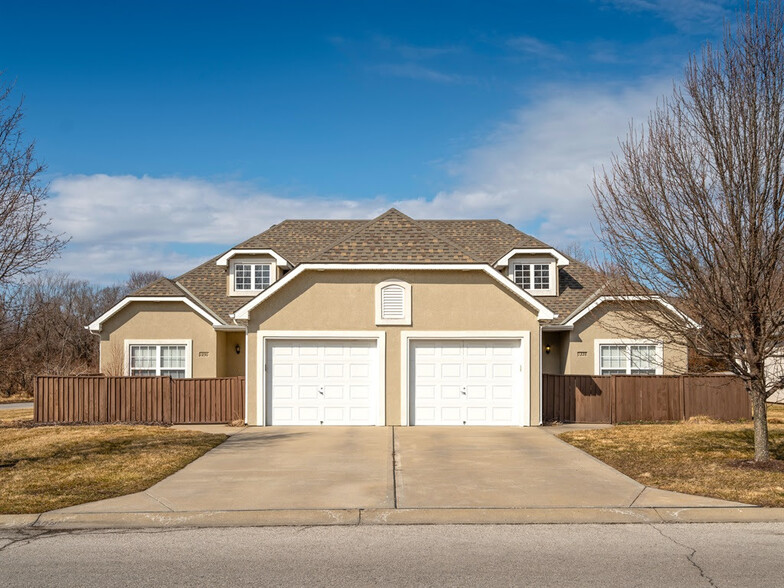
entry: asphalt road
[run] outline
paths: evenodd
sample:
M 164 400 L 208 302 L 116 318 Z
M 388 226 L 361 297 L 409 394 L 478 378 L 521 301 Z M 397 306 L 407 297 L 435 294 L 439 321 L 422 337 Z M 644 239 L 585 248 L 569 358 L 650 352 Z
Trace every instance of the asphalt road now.
M 380 585 L 411 586 L 435 585 L 462 586 L 490 585 L 581 586 L 781 586 L 784 575 L 784 524 L 699 524 L 641 525 L 583 525 L 318 527 L 92 531 L 0 531 L 0 586 L 261 586 L 272 585 L 353 586 Z
M 35 407 L 33 402 L 24 402 L 22 403 L 0 403 L 0 410 L 11 410 L 31 408 Z

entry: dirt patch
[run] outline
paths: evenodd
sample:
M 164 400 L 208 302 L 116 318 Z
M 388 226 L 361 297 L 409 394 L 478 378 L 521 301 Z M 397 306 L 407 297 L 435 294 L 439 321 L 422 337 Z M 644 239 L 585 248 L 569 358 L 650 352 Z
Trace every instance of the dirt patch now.
M 736 460 L 736 461 L 727 462 L 733 466 L 741 469 L 779 472 L 784 473 L 784 460 L 771 460 L 764 462 L 757 462 L 753 460 Z

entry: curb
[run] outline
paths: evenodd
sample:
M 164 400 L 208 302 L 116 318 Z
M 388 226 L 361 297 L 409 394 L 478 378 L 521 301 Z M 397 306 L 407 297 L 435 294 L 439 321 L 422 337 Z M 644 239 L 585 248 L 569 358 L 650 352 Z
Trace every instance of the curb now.
M 470 509 L 337 509 L 167 512 L 101 513 L 46 513 L 39 515 L 0 515 L 0 528 L 11 529 L 200 528 L 219 527 L 407 525 L 474 524 L 607 524 L 784 522 L 784 508 L 732 507 L 659 508 L 655 507 L 623 508 L 606 508 L 570 508 Z

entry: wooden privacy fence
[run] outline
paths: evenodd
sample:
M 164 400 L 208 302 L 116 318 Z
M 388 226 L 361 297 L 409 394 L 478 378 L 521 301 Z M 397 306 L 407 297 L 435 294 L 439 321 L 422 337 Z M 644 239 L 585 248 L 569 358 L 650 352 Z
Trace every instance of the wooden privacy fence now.
M 45 376 L 38 376 L 35 381 L 34 400 L 34 421 L 44 423 L 110 423 L 114 422 L 184 424 L 207 423 L 225 423 L 244 418 L 244 377 L 182 379 L 167 377 Z
M 698 375 L 676 376 L 637 376 L 543 375 L 543 420 L 548 421 L 587 423 L 612 423 L 642 421 L 672 421 L 685 420 L 695 416 L 706 416 L 723 420 L 750 419 L 752 415 L 750 401 L 742 380 L 733 376 L 706 376 Z

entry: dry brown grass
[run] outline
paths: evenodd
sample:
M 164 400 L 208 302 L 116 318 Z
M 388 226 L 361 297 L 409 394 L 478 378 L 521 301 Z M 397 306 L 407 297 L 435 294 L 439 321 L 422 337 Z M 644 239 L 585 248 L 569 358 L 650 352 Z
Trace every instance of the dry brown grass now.
M 0 425 L 7 425 L 19 421 L 31 421 L 33 417 L 33 411 L 32 407 L 27 409 L 8 409 L 0 410 Z
M 12 403 L 29 402 L 33 402 L 33 397 L 30 395 L 21 393 L 17 393 L 9 396 L 0 396 L 0 404 Z
M 694 421 L 677 424 L 647 425 L 624 425 L 606 429 L 568 432 L 560 435 L 562 439 L 594 456 L 643 484 L 668 490 L 764 506 L 784 506 L 784 470 L 762 470 L 743 467 L 742 461 L 753 459 L 753 429 L 751 423 L 719 423 L 695 419 Z M 771 455 L 778 460 L 784 459 L 784 425 L 770 424 Z M 784 464 L 778 462 L 774 465 L 780 467 Z
M 769 424 L 784 424 L 784 404 L 778 404 L 768 403 L 767 408 L 767 415 Z
M 0 430 L 0 513 L 36 513 L 142 491 L 185 466 L 225 440 L 227 436 L 188 431 L 179 431 L 161 427 L 116 425 L 82 426 L 10 427 L 7 423 Z

